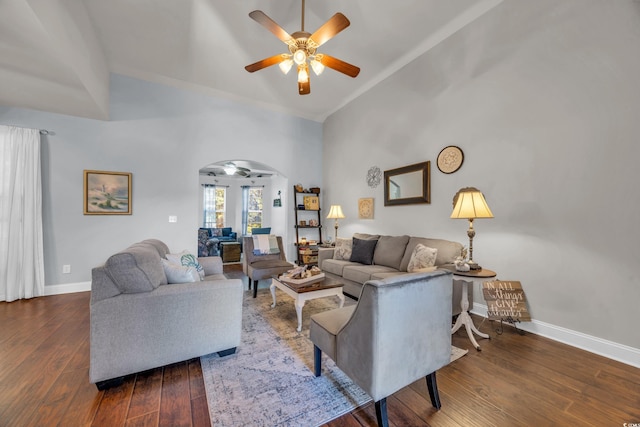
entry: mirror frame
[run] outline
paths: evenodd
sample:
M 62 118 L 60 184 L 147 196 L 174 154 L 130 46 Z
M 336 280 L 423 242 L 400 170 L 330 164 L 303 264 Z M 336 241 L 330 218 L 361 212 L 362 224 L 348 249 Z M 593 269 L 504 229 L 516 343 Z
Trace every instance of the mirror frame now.
M 384 205 L 387 206 L 413 204 L 430 203 L 430 161 L 427 161 L 399 168 L 384 171 Z M 392 177 L 415 172 L 422 172 L 422 196 L 393 199 L 390 198 L 390 182 Z

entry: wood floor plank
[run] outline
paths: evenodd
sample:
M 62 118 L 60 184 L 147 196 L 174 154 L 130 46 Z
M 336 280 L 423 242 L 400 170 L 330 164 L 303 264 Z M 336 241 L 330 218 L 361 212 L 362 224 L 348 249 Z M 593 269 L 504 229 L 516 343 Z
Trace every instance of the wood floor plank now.
M 193 427 L 210 427 L 211 423 L 208 405 L 206 396 L 202 395 L 194 398 L 191 401 L 191 405 L 192 423 Z
M 188 361 L 189 382 L 190 388 L 190 392 L 192 399 L 203 396 L 207 397 L 202 373 L 202 369 L 199 358 Z
M 125 424 L 125 427 L 154 427 L 158 426 L 159 413 L 157 411 L 149 413 L 133 418 L 128 418 Z
M 163 368 L 157 368 L 155 369 L 146 371 L 136 375 L 135 384 L 127 416 L 128 419 L 135 418 L 148 413 L 154 412 L 158 413 L 160 408 L 160 403 L 162 390 L 163 372 Z
M 97 427 L 108 426 L 124 426 L 130 404 L 135 382 L 134 378 L 130 377 L 125 379 L 124 383 L 120 387 L 115 387 L 105 390 L 97 412 L 91 426 Z
M 188 377 L 188 369 L 186 361 L 166 366 L 164 369 L 162 393 L 160 408 L 160 427 L 190 427 L 192 422 L 191 409 L 191 403 Z
M 43 400 L 41 404 L 36 406 L 36 410 L 32 419 L 27 423 L 22 425 L 36 427 L 52 425 L 56 425 L 60 419 L 62 419 L 68 410 L 73 397 L 82 383 L 87 381 L 84 369 L 77 371 L 64 371 L 58 378 Z

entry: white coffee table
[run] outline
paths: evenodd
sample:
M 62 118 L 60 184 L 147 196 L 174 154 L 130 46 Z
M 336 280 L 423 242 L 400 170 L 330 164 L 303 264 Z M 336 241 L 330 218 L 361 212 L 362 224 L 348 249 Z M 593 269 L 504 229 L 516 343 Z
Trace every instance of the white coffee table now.
M 302 310 L 306 301 L 318 298 L 333 296 L 337 296 L 340 300 L 339 307 L 343 307 L 345 300 L 343 293 L 343 284 L 333 279 L 325 278 L 317 282 L 299 285 L 280 280 L 278 276 L 273 276 L 270 288 L 273 301 L 272 308 L 276 307 L 276 295 L 275 288 L 279 289 L 294 299 L 298 322 L 297 331 L 300 332 L 302 328 Z

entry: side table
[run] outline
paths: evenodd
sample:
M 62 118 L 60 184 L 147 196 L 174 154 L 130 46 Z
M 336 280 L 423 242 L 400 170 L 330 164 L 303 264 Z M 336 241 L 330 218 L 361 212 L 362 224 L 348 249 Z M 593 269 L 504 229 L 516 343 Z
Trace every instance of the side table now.
M 456 271 L 455 267 L 447 267 L 446 268 L 454 273 L 453 280 L 462 283 L 462 294 L 461 305 L 462 311 L 459 315 L 452 329 L 452 334 L 454 333 L 464 325 L 470 340 L 476 349 L 480 351 L 481 349 L 473 335 L 474 333 L 480 337 L 490 339 L 489 335 L 481 332 L 476 328 L 468 312 L 469 307 L 468 296 L 468 285 L 473 286 L 475 281 L 482 281 L 496 276 L 496 272 L 486 269 L 465 271 Z

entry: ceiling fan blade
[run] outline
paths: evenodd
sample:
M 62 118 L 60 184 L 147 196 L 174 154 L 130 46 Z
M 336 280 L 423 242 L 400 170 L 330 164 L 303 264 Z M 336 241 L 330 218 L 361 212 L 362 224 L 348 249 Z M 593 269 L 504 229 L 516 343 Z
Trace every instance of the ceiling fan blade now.
M 295 40 L 281 27 L 274 21 L 270 18 L 263 12 L 259 10 L 256 10 L 249 13 L 249 16 L 257 22 L 262 25 L 271 32 L 278 38 L 286 44 L 295 43 Z
M 337 71 L 354 78 L 358 75 L 360 71 L 359 67 L 355 66 L 336 58 L 325 54 L 320 55 L 316 55 L 316 59 L 326 66 Z
M 298 82 L 299 91 L 299 95 L 305 95 L 310 93 L 310 80 L 305 81 L 307 82 L 302 83 Z
M 325 43 L 350 25 L 350 21 L 341 13 L 337 13 L 327 21 L 309 37 L 315 43 L 319 46 Z
M 253 73 L 254 72 L 268 67 L 279 63 L 288 58 L 288 54 L 278 54 L 249 65 L 245 66 L 245 69 L 249 72 Z

